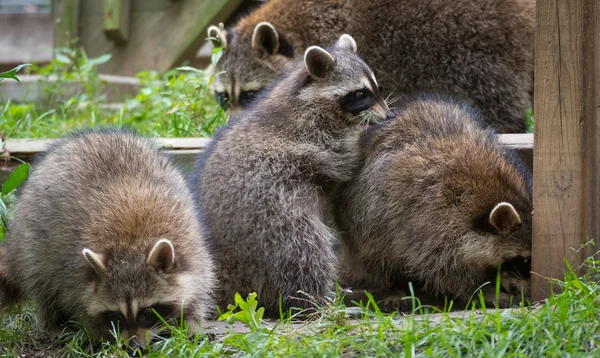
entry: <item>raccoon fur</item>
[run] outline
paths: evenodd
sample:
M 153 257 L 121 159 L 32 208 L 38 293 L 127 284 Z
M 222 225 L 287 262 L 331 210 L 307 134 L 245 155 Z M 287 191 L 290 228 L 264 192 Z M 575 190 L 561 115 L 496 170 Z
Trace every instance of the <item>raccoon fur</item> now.
M 279 317 L 280 299 L 283 312 L 287 313 L 290 308 L 310 308 L 334 288 L 335 254 L 332 247 L 335 232 L 330 193 L 336 184 L 349 180 L 354 168 L 357 153 L 355 131 L 360 123 L 384 119 L 392 115 L 379 92 L 371 70 L 355 53 L 356 45 L 351 36 L 343 35 L 334 46 L 326 50 L 316 46 L 308 48 L 303 58 L 294 63 L 290 72 L 248 110 L 244 111 L 217 134 L 209 148 L 198 159 L 194 184 L 207 237 L 215 255 L 219 283 L 218 304 L 222 309 L 232 302 L 236 292 L 244 296 L 257 291 L 260 304 L 265 307 L 267 316 Z
M 112 339 L 110 330 L 115 327 L 124 339 L 134 345 L 145 346 L 163 327 L 155 312 L 168 321 L 176 320 L 183 315 L 192 331 L 197 330 L 211 304 L 211 293 L 214 283 L 214 266 L 201 233 L 194 202 L 184 178 L 155 143 L 130 132 L 111 129 L 79 131 L 54 142 L 43 157 L 37 159 L 27 181 L 20 190 L 13 217 L 8 227 L 6 240 L 0 251 L 0 307 L 7 307 L 25 299 L 31 299 L 38 305 L 41 324 L 52 334 L 57 334 L 72 320 L 78 320 L 100 339 Z
M 530 102 L 533 88 L 535 16 L 535 0 L 440 0 L 432 1 L 410 0 L 320 0 L 270 0 L 238 22 L 233 28 L 225 30 L 213 26 L 209 28 L 209 36 L 225 49 L 215 69 L 217 76 L 212 87 L 219 102 L 237 108 L 246 106 L 270 82 L 286 71 L 294 56 L 310 45 L 327 44 L 342 33 L 348 33 L 356 38 L 360 54 L 382 80 L 384 96 L 393 93 L 397 95 L 423 91 L 444 94 L 467 101 L 482 112 L 485 123 L 500 132 L 525 132 L 525 110 Z
M 496 304 L 495 283 L 498 267 L 501 263 L 501 292 L 497 301 L 502 308 L 521 301 L 521 294 L 528 298 L 531 249 L 531 177 L 511 151 L 502 147 L 491 131 L 482 130 L 477 114 L 467 105 L 435 96 L 422 95 L 407 101 L 397 118 L 369 129 L 361 139 L 363 163 L 358 173 L 341 191 L 339 198 L 338 220 L 343 231 L 340 276 L 345 285 L 376 290 L 382 292 L 400 290 L 410 281 L 423 288 L 423 293 L 438 296 L 447 296 L 462 302 L 468 301 L 481 286 L 486 303 Z M 398 301 L 382 299 L 393 308 L 403 307 Z

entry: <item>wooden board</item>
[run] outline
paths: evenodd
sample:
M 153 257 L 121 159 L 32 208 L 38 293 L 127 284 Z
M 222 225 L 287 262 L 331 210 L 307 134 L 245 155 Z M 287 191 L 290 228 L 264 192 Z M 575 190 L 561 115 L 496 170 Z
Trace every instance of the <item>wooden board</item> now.
M 54 100 L 59 101 L 63 101 L 67 100 L 71 97 L 83 93 L 82 83 L 78 81 L 62 81 L 56 76 L 24 75 L 18 74 L 20 82 L 12 81 L 3 81 L 0 87 L 0 99 L 4 101 L 10 100 L 19 103 L 43 102 L 48 100 L 50 95 L 46 89 L 60 80 L 60 94 Z M 124 99 L 134 97 L 138 94 L 140 87 L 140 82 L 138 78 L 132 77 L 99 74 L 98 76 L 102 83 L 99 94 L 103 96 L 108 103 L 122 102 Z
M 42 63 L 49 62 L 52 58 L 53 35 L 52 34 L 53 22 L 50 14 L 0 14 L 0 73 L 13 68 L 17 65 L 23 63 Z
M 537 23 L 534 113 L 535 117 L 534 184 L 533 249 L 532 270 L 539 275 L 532 275 L 532 299 L 539 300 L 550 296 L 550 286 L 547 280 L 541 276 L 563 279 L 566 268 L 564 262 L 565 257 L 579 274 L 586 272 L 581 263 L 594 252 L 592 246 L 580 247 L 591 239 L 599 240 L 600 188 L 599 172 L 600 138 L 600 44 L 600 5 L 598 0 L 537 0 Z
M 196 157 L 207 147 L 211 140 L 208 138 L 157 138 L 156 140 L 171 154 L 172 154 L 183 170 L 188 171 L 192 169 Z M 52 139 L 9 139 L 6 140 L 6 147 L 12 155 L 26 161 L 31 161 L 39 153 L 43 152 Z M 525 163 L 531 168 L 531 162 L 533 146 L 533 134 L 503 134 L 498 136 L 501 143 L 516 150 L 520 153 Z M 8 162 L 4 162 L 0 161 L 0 183 L 4 182 L 9 173 L 20 164 L 15 160 Z

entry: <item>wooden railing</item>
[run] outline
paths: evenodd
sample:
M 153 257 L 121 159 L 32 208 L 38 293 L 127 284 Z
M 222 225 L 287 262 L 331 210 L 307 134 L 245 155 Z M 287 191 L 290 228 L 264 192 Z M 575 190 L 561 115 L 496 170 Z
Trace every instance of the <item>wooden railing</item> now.
M 192 169 L 195 160 L 198 154 L 210 143 L 210 139 L 206 138 L 158 138 L 157 141 L 173 155 L 175 159 L 183 170 L 188 171 Z M 6 139 L 6 147 L 12 156 L 28 162 L 32 161 L 37 154 L 45 151 L 46 147 L 52 140 L 50 139 Z M 533 134 L 504 134 L 499 136 L 500 142 L 508 147 L 515 149 L 521 156 L 524 162 L 531 168 L 532 162 Z M 10 172 L 20 164 L 15 159 L 7 162 L 0 161 L 0 184 L 4 181 Z

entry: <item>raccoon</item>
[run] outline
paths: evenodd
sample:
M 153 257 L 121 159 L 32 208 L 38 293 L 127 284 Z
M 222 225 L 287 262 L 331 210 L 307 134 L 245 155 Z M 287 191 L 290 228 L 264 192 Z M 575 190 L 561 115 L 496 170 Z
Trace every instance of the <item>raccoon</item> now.
M 270 0 L 238 22 L 233 28 L 225 30 L 213 26 L 208 29 L 209 37 L 213 38 L 217 46 L 224 47 L 223 55 L 214 70 L 217 74 L 212 86 L 217 100 L 224 106 L 235 108 L 246 107 L 267 84 L 285 72 L 296 54 L 301 53 L 309 45 L 327 44 L 342 33 L 348 33 L 355 37 L 361 56 L 382 79 L 385 97 L 390 93 L 403 94 L 424 91 L 444 94 L 467 101 L 482 112 L 485 123 L 500 132 L 525 132 L 525 110 L 530 102 L 533 89 L 535 14 L 535 0 L 504 0 L 490 1 L 468 0 L 440 0 L 434 1 L 398 0 L 325 0 L 321 1 L 295 0 Z
M 467 302 L 481 286 L 487 304 L 496 304 L 495 284 L 484 285 L 489 281 L 495 282 L 501 264 L 501 292 L 498 298 L 499 306 L 504 307 L 528 297 L 531 255 L 531 222 L 532 218 L 531 175 L 511 152 L 500 145 L 492 131 L 482 129 L 478 115 L 469 105 L 438 96 L 421 95 L 407 101 L 397 118 L 368 129 L 361 139 L 362 166 L 358 173 L 338 194 L 338 222 L 343 233 L 340 266 L 341 281 L 346 285 L 386 292 L 403 289 L 408 281 L 413 281 L 426 295 L 448 296 L 461 302 Z M 389 309 L 403 308 L 400 301 L 379 296 Z
M 115 328 L 124 340 L 134 346 L 144 346 L 164 328 L 159 317 L 172 322 L 183 316 L 192 332 L 197 331 L 211 305 L 211 291 L 214 285 L 214 266 L 201 233 L 194 202 L 185 180 L 164 153 L 160 152 L 156 144 L 131 132 L 106 128 L 76 132 L 54 142 L 43 157 L 38 158 L 26 183 L 20 190 L 13 217 L 8 226 L 6 241 L 0 251 L 0 307 L 7 307 L 27 298 L 37 302 L 41 324 L 55 336 L 72 320 L 78 321 L 100 339 L 111 339 Z
M 294 63 L 290 72 L 251 107 L 232 120 L 215 137 L 212 143 L 197 161 L 193 183 L 206 233 L 216 259 L 219 283 L 218 306 L 223 308 L 232 302 L 236 291 L 244 296 L 255 291 L 267 317 L 279 317 L 279 307 L 286 313 L 292 308 L 309 308 L 333 289 L 335 256 L 332 246 L 335 235 L 330 194 L 337 184 L 349 180 L 354 168 L 357 150 L 355 133 L 360 124 L 384 119 L 392 115 L 380 94 L 372 71 L 356 54 L 356 45 L 351 36 L 342 35 L 334 46 L 326 49 L 314 46 L 307 49 L 303 58 Z

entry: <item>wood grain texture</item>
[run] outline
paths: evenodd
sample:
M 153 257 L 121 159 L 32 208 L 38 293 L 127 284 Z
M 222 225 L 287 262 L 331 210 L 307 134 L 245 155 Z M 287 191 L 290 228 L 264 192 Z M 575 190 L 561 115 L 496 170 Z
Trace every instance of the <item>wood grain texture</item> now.
M 597 218 L 600 201 L 598 197 L 598 170 L 600 109 L 598 85 L 600 80 L 598 34 L 600 21 L 598 0 L 537 0 L 536 59 L 534 109 L 535 118 L 534 179 L 533 202 L 534 206 L 533 227 L 533 247 L 532 270 L 539 275 L 532 275 L 532 300 L 544 299 L 550 295 L 550 284 L 542 276 L 563 279 L 566 268 L 564 261 L 565 257 L 579 274 L 584 273 L 583 261 L 592 254 L 593 247 L 579 248 L 590 239 L 600 239 Z

